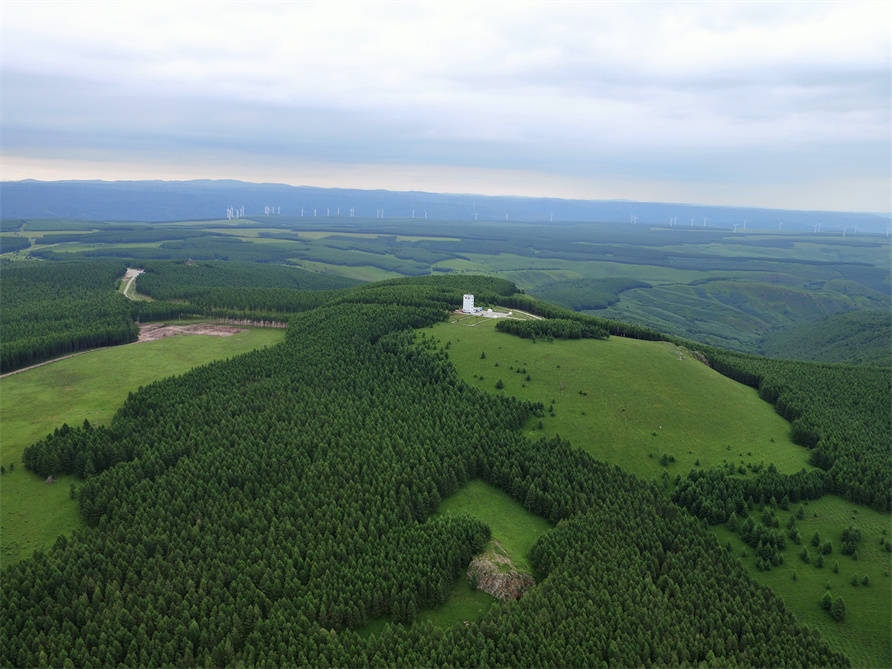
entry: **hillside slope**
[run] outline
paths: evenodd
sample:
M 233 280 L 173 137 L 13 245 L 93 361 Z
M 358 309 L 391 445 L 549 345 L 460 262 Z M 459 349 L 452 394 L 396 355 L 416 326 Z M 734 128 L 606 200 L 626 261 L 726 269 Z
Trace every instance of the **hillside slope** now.
M 772 332 L 764 337 L 761 347 L 765 354 L 772 357 L 829 362 L 886 366 L 892 365 L 892 317 L 888 311 L 867 311 L 834 314 L 819 320 Z
M 90 529 L 59 540 L 52 549 L 4 569 L 2 631 L 3 666 L 60 665 L 336 665 L 669 665 L 846 666 L 848 659 L 800 626 L 782 601 L 750 580 L 742 568 L 695 519 L 682 513 L 655 488 L 556 439 L 532 441 L 518 431 L 543 406 L 480 392 L 458 380 L 445 348 L 408 330 L 434 324 L 444 316 L 441 300 L 456 303 L 462 293 L 430 280 L 416 285 L 404 281 L 356 289 L 348 300 L 293 317 L 286 343 L 205 367 L 133 392 L 108 428 L 65 428 L 34 446 L 25 461 L 36 470 L 94 472 L 78 489 L 79 505 Z M 469 517 L 429 517 L 442 500 L 471 478 L 481 478 L 556 525 L 535 544 L 531 558 L 544 581 L 518 602 L 495 604 L 483 618 L 442 632 L 424 623 L 411 625 L 419 609 L 437 604 L 489 535 L 489 527 Z M 364 639 L 352 630 L 383 612 L 401 624 Z

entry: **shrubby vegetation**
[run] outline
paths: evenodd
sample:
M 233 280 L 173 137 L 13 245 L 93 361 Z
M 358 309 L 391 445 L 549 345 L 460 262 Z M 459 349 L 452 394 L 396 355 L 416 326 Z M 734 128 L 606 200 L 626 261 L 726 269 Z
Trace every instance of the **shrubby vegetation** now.
M 28 451 L 25 462 L 36 471 L 73 471 L 87 478 L 78 489 L 79 504 L 90 527 L 3 571 L 2 662 L 4 666 L 69 665 L 390 665 L 658 665 L 847 666 L 848 660 L 798 624 L 779 598 L 750 580 L 742 566 L 695 519 L 683 513 L 656 488 L 557 439 L 532 442 L 517 429 L 543 407 L 473 390 L 458 379 L 444 347 L 410 331 L 445 317 L 441 301 L 456 288 L 429 280 L 353 289 L 349 299 L 293 316 L 286 343 L 151 385 L 131 395 L 109 427 L 62 428 Z M 488 539 L 488 528 L 467 516 L 428 518 L 442 499 L 476 476 L 507 493 L 557 526 L 533 548 L 534 567 L 547 578 L 519 602 L 496 604 L 482 619 L 442 632 L 426 624 L 387 627 L 381 635 L 363 638 L 353 631 L 367 619 L 385 613 L 408 624 L 420 608 L 440 603 L 469 558 Z M 495 293 L 499 284 L 481 279 Z
M 554 282 L 538 287 L 532 294 L 545 301 L 579 311 L 603 309 L 614 304 L 619 300 L 619 296 L 623 291 L 635 288 L 651 288 L 650 284 L 633 279 L 616 277 L 604 279 L 582 279 Z
M 892 366 L 892 316 L 889 311 L 853 311 L 832 315 L 818 321 L 806 323 L 794 328 L 779 330 L 770 333 L 764 338 L 762 346 L 764 353 L 769 356 L 805 360 L 884 366 Z

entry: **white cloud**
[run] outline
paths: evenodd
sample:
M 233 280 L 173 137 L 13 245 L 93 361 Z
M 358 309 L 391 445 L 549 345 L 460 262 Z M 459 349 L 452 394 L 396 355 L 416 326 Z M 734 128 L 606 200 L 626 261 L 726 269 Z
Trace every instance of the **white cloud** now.
M 724 156 L 729 187 L 760 175 L 750 156 L 786 152 L 788 165 L 819 147 L 829 165 L 870 144 L 887 147 L 890 142 L 890 6 L 885 3 L 678 3 L 522 2 L 338 3 L 76 2 L 5 2 L 0 30 L 4 94 L 3 141 L 24 157 L 42 134 L 71 147 L 83 140 L 83 151 L 106 149 L 101 136 L 112 136 L 123 153 L 154 141 L 167 150 L 195 151 L 201 144 L 247 152 L 255 145 L 258 161 L 279 149 L 283 159 L 369 163 L 435 164 L 542 172 L 587 178 L 594 166 L 675 182 L 674 168 L 696 181 L 696 165 L 703 164 L 705 185 Z M 876 159 L 870 156 L 873 178 L 889 177 L 889 160 Z M 887 187 L 876 197 L 889 199 Z

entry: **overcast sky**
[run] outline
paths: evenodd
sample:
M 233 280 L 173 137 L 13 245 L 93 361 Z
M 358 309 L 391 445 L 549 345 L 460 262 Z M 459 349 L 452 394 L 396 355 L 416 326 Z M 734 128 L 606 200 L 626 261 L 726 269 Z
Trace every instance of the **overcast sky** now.
M 2 0 L 0 47 L 2 55 L 2 179 L 164 179 L 225 178 L 301 185 L 653 201 L 882 212 L 892 211 L 892 3 L 886 2 L 641 2 L 397 2 L 256 3 L 220 2 L 18 2 Z

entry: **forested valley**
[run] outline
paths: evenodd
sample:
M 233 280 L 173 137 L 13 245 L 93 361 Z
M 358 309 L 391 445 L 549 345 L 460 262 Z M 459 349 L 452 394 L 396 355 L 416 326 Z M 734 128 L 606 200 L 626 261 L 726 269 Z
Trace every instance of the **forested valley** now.
M 707 529 L 769 504 L 786 506 L 832 494 L 887 514 L 892 506 L 890 368 L 765 359 L 683 339 L 647 327 L 593 316 L 525 294 L 511 280 L 446 273 L 365 283 L 273 262 L 287 256 L 278 241 L 256 245 L 273 253 L 254 263 L 255 248 L 237 260 L 187 258 L 176 262 L 144 256 L 138 290 L 150 301 L 129 301 L 114 289 L 127 266 L 120 260 L 61 261 L 64 254 L 45 250 L 42 262 L 2 265 L 3 372 L 86 347 L 133 341 L 138 321 L 190 317 L 289 320 L 286 342 L 134 390 L 109 425 L 63 425 L 26 450 L 21 462 L 41 477 L 72 474 L 80 481 L 72 490 L 87 526 L 3 570 L 2 665 L 7 666 L 472 666 L 850 666 L 850 660 L 795 617 L 779 596 L 753 581 L 741 564 Z M 783 475 L 770 466 L 746 478 L 725 467 L 680 474 L 669 496 L 661 487 L 593 458 L 559 437 L 531 439 L 520 428 L 543 417 L 546 406 L 472 388 L 457 375 L 445 344 L 426 335 L 426 328 L 445 319 L 467 291 L 481 303 L 523 310 L 544 320 L 500 321 L 504 333 L 535 339 L 625 337 L 682 344 L 724 375 L 753 387 L 790 422 L 793 440 L 808 450 L 815 470 Z M 488 526 L 469 516 L 433 516 L 440 503 L 475 478 L 503 491 L 553 526 L 532 549 L 538 584 L 520 600 L 494 604 L 484 616 L 445 630 L 416 619 L 419 611 L 438 606 L 491 536 Z M 770 520 L 745 530 L 770 570 L 778 535 Z M 392 619 L 381 634 L 361 634 L 364 624 L 385 615 Z M 404 263 L 431 262 L 432 244 Z M 206 236 L 209 245 L 249 246 Z M 616 281 L 607 287 L 620 292 L 636 285 Z

